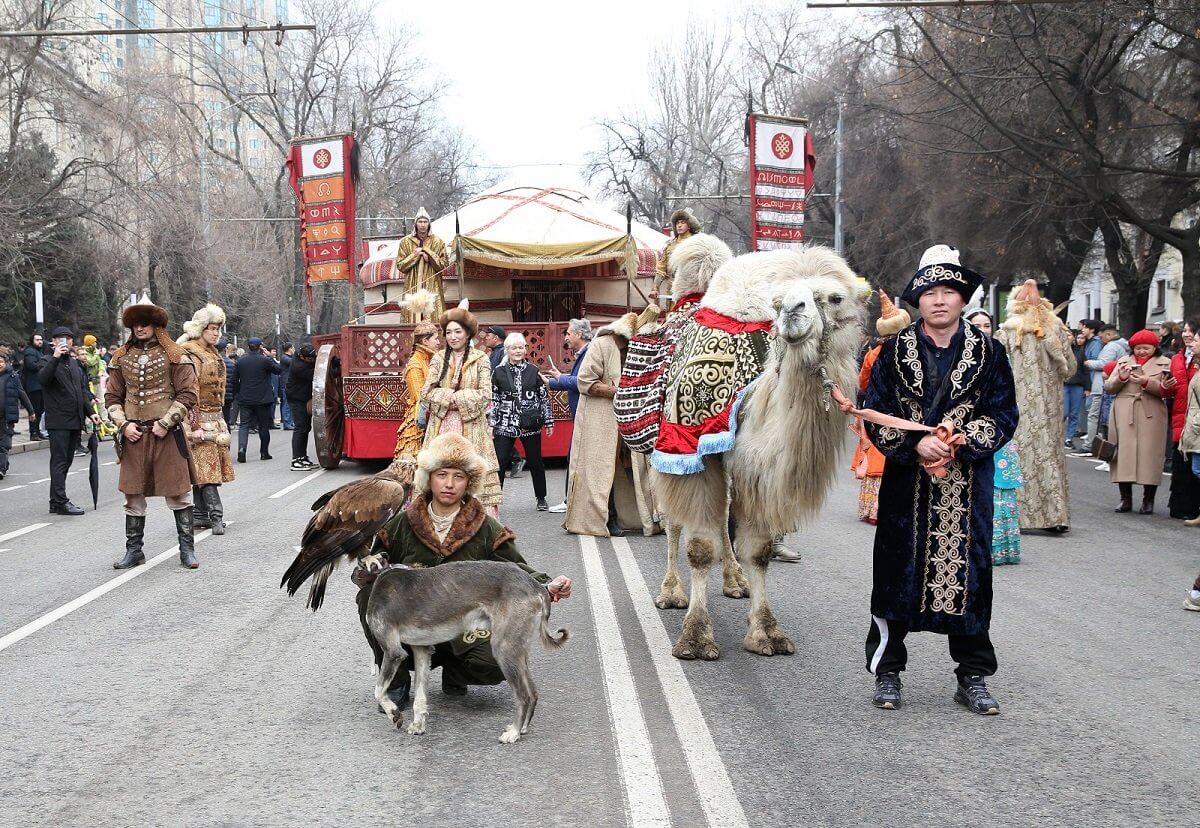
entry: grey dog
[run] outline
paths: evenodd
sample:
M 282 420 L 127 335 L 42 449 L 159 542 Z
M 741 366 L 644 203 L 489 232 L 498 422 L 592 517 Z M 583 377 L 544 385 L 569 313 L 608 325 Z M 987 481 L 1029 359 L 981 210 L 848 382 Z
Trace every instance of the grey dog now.
M 490 630 L 492 651 L 515 696 L 515 718 L 499 737 L 501 743 L 514 743 L 527 732 L 539 696 L 529 671 L 528 656 L 530 638 L 536 631 L 546 647 L 559 648 L 570 636 L 564 628 L 551 633 L 548 624 L 552 600 L 546 589 L 513 563 L 484 561 L 444 563 L 435 567 L 415 569 L 400 565 L 384 569 L 374 580 L 366 611 L 367 624 L 383 652 L 375 692 L 376 700 L 398 729 L 402 724 L 402 710 L 386 695 L 390 683 L 407 658 L 403 645 L 412 647 L 415 671 L 413 720 L 406 730 L 413 735 L 424 734 L 428 712 L 427 691 L 432 646 L 464 636 Z

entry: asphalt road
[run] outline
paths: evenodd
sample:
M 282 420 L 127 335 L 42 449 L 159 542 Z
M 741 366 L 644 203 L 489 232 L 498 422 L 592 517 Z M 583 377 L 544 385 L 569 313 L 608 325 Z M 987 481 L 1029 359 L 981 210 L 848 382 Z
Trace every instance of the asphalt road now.
M 566 535 L 553 515 L 535 513 L 529 477 L 509 482 L 504 514 L 531 563 L 575 579 L 574 597 L 556 606 L 554 621 L 570 628 L 573 638 L 560 652 L 532 651 L 541 700 L 529 735 L 511 747 L 495 741 L 511 713 L 508 688 L 474 688 L 462 700 L 433 689 L 428 733 L 418 738 L 392 728 L 375 706 L 369 666 L 346 569 L 335 573 L 325 607 L 314 615 L 277 588 L 314 498 L 365 471 L 356 465 L 310 477 L 289 471 L 279 443 L 277 460 L 237 466 L 238 480 L 224 487 L 229 533 L 198 541 L 199 571 L 183 571 L 173 555 L 129 578 L 110 569 L 124 547 L 115 466 L 104 466 L 99 511 L 91 511 L 85 473 L 70 476 L 69 493 L 90 511 L 79 519 L 47 515 L 47 451 L 15 456 L 0 495 L 0 825 L 394 825 L 452 826 L 1170 825 L 1194 822 L 1200 616 L 1179 606 L 1200 565 L 1195 532 L 1165 517 L 1165 488 L 1157 516 L 1113 515 L 1114 487 L 1088 461 L 1071 459 L 1073 524 L 1068 536 L 1025 535 L 1022 564 L 996 571 L 993 631 L 1001 666 L 991 685 L 1003 708 L 1000 717 L 976 717 L 952 702 L 953 677 L 943 638 L 911 635 L 904 708 L 890 713 L 869 706 L 872 681 L 862 666 L 868 611 L 871 528 L 854 520 L 856 485 L 846 472 L 817 524 L 788 540 L 805 555 L 802 564 L 772 566 L 769 585 L 775 614 L 797 641 L 797 655 L 764 659 L 741 650 L 746 603 L 722 598 L 714 575 L 711 605 L 723 657 L 716 663 L 682 663 L 668 655 L 684 613 L 652 608 L 666 550 L 663 538 L 593 541 Z M 172 550 L 173 525 L 162 501 L 152 501 L 146 541 L 147 557 Z M 551 472 L 550 491 L 562 491 L 562 471 Z

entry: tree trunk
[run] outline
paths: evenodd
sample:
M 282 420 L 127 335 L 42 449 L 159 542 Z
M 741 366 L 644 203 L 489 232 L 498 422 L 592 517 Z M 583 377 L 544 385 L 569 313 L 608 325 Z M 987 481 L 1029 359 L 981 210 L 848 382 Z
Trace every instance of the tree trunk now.
M 1117 290 L 1119 302 L 1118 321 L 1117 325 L 1122 336 L 1127 337 L 1145 327 L 1149 306 L 1149 295 L 1155 271 L 1163 249 L 1163 241 L 1151 240 L 1144 256 L 1137 256 L 1125 235 L 1125 230 L 1116 219 L 1104 215 L 1100 221 L 1100 228 L 1104 241 L 1106 259 Z
M 1182 261 L 1182 288 L 1181 292 L 1184 306 L 1184 319 L 1192 319 L 1200 314 L 1200 228 L 1197 233 L 1193 233 L 1189 243 L 1180 249 Z

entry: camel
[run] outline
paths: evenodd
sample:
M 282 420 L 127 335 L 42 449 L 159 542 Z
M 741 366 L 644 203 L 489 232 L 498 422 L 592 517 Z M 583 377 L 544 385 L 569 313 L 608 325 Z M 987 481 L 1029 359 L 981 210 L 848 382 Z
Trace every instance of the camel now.
M 691 571 L 689 609 L 672 654 L 681 659 L 717 660 L 720 654 L 707 608 L 707 579 L 718 544 L 727 544 L 725 516 L 730 509 L 737 523 L 735 554 L 749 582 L 751 604 L 743 647 L 763 656 L 795 653 L 795 646 L 772 615 L 767 599 L 766 576 L 773 536 L 792 532 L 822 509 L 845 443 L 845 416 L 830 401 L 831 386 L 854 387 L 864 311 L 859 282 L 844 260 L 826 247 L 747 253 L 723 266 L 715 275 L 701 305 L 743 322 L 773 321 L 774 340 L 761 374 L 742 391 L 730 415 L 731 444 L 717 440 L 695 473 L 671 473 L 666 463 L 655 463 L 653 479 L 662 512 L 683 535 Z M 696 335 L 692 327 L 682 337 Z

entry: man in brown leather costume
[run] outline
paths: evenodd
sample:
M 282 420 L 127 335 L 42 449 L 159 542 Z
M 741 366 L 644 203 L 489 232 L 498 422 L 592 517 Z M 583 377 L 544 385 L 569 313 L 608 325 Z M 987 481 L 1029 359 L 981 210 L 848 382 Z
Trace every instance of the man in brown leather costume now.
M 147 497 L 162 496 L 174 514 L 179 542 L 180 564 L 192 570 L 199 566 L 194 552 L 192 482 L 187 444 L 181 424 L 187 422 L 190 409 L 197 404 L 198 386 L 196 370 L 183 348 L 172 341 L 166 332 L 167 312 L 162 308 L 146 302 L 128 306 L 123 315 L 123 324 L 133 332 L 128 342 L 112 354 L 104 403 L 117 430 L 120 464 L 119 489 L 125 496 L 127 550 L 123 559 L 113 564 L 115 569 L 125 569 L 145 563 L 143 544 Z

